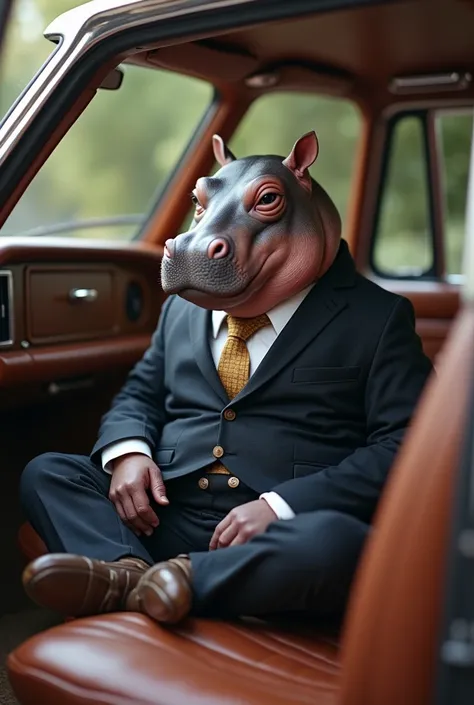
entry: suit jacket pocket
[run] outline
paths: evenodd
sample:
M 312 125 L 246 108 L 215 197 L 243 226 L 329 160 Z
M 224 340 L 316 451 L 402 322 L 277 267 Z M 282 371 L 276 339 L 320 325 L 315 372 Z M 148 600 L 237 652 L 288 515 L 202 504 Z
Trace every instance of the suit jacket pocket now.
M 165 449 L 158 449 L 155 453 L 155 461 L 158 466 L 166 465 L 171 463 L 175 452 L 174 448 L 167 448 Z
M 328 465 L 316 463 L 305 463 L 302 462 L 293 464 L 293 478 L 300 478 L 309 475 L 315 474 L 328 467 Z
M 340 382 L 356 382 L 359 378 L 361 367 L 307 367 L 303 368 L 296 368 L 293 370 L 292 383 L 307 384 L 335 383 Z

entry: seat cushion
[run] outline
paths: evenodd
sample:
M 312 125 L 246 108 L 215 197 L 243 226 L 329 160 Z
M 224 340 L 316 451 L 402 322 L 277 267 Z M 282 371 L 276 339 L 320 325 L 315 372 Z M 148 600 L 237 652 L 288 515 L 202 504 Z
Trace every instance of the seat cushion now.
M 25 523 L 20 526 L 18 537 L 18 544 L 21 552 L 28 562 L 47 553 L 47 548 L 42 540 L 29 523 Z
M 338 644 L 335 635 L 298 634 L 287 629 L 254 623 L 226 623 L 192 619 L 173 629 L 160 627 L 144 616 L 129 612 L 77 620 L 54 628 L 29 640 L 10 655 L 8 662 L 10 680 L 18 698 L 23 705 L 67 705 L 71 704 L 150 705 L 273 705 L 335 705 L 339 686 Z

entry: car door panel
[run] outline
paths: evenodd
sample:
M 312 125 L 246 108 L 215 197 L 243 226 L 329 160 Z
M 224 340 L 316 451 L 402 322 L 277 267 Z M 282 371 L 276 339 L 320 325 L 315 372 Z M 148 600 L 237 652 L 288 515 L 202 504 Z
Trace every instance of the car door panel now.
M 129 370 L 142 356 L 149 344 L 165 297 L 159 283 L 161 249 L 138 244 L 110 245 L 95 242 L 83 244 L 78 241 L 6 239 L 0 242 L 0 273 L 10 272 L 12 284 L 7 301 L 2 301 L 3 313 L 9 317 L 11 339 L 0 346 L 0 440 L 3 448 L 14 443 L 9 454 L 9 467 L 19 470 L 24 462 L 22 450 L 26 444 L 29 458 L 46 449 L 88 453 L 94 441 L 101 415 L 106 411 L 114 393 L 119 390 Z M 91 300 L 76 299 L 69 294 L 77 290 L 96 291 Z M 22 420 L 26 414 L 29 420 L 26 425 Z M 18 423 L 11 425 L 15 417 Z

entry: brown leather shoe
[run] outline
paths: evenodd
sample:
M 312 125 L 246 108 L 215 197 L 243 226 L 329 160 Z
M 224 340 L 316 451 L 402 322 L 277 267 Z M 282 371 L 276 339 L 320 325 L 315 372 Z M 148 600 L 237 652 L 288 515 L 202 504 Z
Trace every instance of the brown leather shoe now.
M 126 601 L 126 610 L 140 612 L 147 615 L 158 622 L 171 624 L 179 621 L 189 614 L 192 603 L 191 572 L 191 561 L 185 557 L 179 557 L 165 562 L 159 563 L 148 570 L 140 579 L 135 589 L 131 591 Z
M 134 558 L 125 558 L 115 562 L 104 562 L 77 555 L 65 554 L 48 554 L 35 560 L 25 568 L 22 579 L 25 590 L 29 597 L 38 604 L 69 617 L 78 617 L 116 611 L 124 609 L 126 598 L 149 567 L 145 562 Z

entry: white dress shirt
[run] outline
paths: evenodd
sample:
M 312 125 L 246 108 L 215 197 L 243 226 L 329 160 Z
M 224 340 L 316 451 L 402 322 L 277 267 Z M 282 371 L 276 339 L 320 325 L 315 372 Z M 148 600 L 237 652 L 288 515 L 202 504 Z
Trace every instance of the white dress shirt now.
M 250 376 L 252 376 L 268 351 L 314 285 L 311 285 L 288 300 L 278 305 L 267 313 L 271 326 L 266 326 L 255 333 L 247 342 L 250 360 Z M 142 453 L 152 458 L 151 449 L 147 443 L 139 439 L 128 439 L 128 440 L 116 442 L 105 449 L 101 455 L 103 468 L 107 472 L 111 472 L 110 462 L 123 455 L 133 453 Z M 211 351 L 215 365 L 217 366 L 227 338 L 226 311 L 212 311 L 212 328 Z M 295 515 L 290 506 L 276 492 L 268 492 L 260 496 L 268 503 L 279 519 L 292 519 Z

